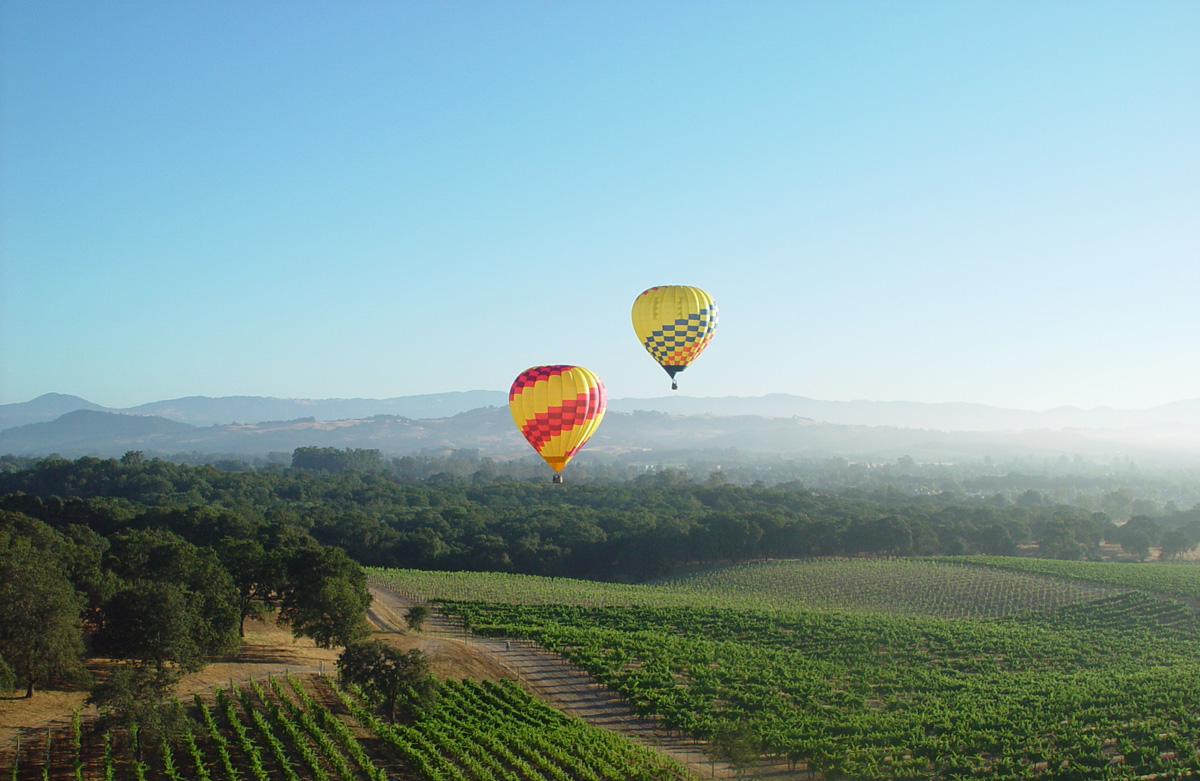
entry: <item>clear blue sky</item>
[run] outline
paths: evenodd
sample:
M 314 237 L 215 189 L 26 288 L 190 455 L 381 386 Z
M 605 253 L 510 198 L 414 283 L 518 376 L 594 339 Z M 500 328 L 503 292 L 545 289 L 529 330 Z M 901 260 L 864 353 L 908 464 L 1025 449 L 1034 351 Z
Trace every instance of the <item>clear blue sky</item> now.
M 1039 410 L 1059 405 L 1145 407 L 1200 395 L 1200 2 L 1180 2 L 40 2 L 13 0 L 0 4 L 0 404 L 60 391 L 118 408 L 178 396 L 385 397 L 470 389 L 504 389 L 528 365 L 575 362 L 600 374 L 613 397 L 669 395 L 669 381 L 635 340 L 628 313 L 635 295 L 655 284 L 698 284 L 716 297 L 722 318 L 711 348 L 680 378 L 682 395 L 715 396 L 782 392 L 833 400 L 967 401 Z

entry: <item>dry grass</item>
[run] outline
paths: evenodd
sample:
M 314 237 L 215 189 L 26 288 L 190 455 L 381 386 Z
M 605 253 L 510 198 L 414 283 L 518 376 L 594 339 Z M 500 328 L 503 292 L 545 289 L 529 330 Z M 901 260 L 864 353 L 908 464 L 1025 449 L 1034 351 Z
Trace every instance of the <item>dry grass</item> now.
M 179 697 L 221 686 L 288 671 L 296 674 L 334 672 L 339 649 L 319 649 L 311 640 L 294 638 L 288 629 L 269 621 L 247 621 L 245 640 L 237 653 L 214 661 L 198 673 L 185 676 L 175 688 Z M 433 637 L 411 632 L 395 634 L 404 624 L 388 607 L 377 604 L 372 611 L 372 620 L 378 630 L 373 636 L 405 650 L 416 648 L 428 654 L 434 673 L 445 678 L 489 678 L 512 677 L 505 669 L 464 642 L 444 637 Z M 96 715 L 95 709 L 86 707 L 87 692 L 36 690 L 32 700 L 19 696 L 0 697 L 0 756 L 10 755 L 18 734 L 28 737 L 44 734 L 47 728 L 59 729 L 69 724 L 73 711 L 80 709 L 85 718 Z M 105 660 L 91 660 L 88 665 L 94 676 L 103 676 L 110 664 Z

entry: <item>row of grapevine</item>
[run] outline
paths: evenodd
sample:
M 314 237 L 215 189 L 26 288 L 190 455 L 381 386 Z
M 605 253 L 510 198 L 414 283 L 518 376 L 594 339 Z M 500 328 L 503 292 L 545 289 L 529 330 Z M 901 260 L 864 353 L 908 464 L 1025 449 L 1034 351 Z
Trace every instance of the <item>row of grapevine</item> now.
M 906 645 L 900 654 L 850 633 L 823 649 L 792 650 L 757 644 L 754 634 L 717 641 L 703 639 L 703 628 L 677 636 L 654 632 L 590 631 L 559 636 L 577 645 L 559 649 L 623 693 L 645 712 L 663 714 L 669 726 L 709 735 L 721 722 L 754 722 L 768 748 L 835 769 L 828 761 L 838 759 L 847 771 L 869 775 L 863 763 L 908 754 L 918 771 L 940 766 L 958 756 L 982 756 L 974 770 L 993 772 L 996 758 L 1032 767 L 1045 759 L 1029 749 L 1053 734 L 1052 755 L 1060 761 L 1078 760 L 1089 744 L 1079 738 L 1086 732 L 1120 740 L 1152 721 L 1155 735 L 1167 735 L 1192 747 L 1170 759 L 1194 762 L 1200 725 L 1200 659 L 1181 655 L 1172 662 L 1144 667 L 1137 661 L 1137 642 L 1114 645 L 1113 652 L 1126 658 L 1100 662 L 1094 652 L 1079 666 L 1068 653 L 1046 652 L 1059 644 L 1038 648 L 1034 637 L 1014 638 L 1009 648 L 1025 652 L 1021 670 L 1010 670 L 988 657 L 987 647 L 962 636 L 955 648 L 915 657 Z M 1128 769 L 1131 775 L 1171 770 L 1171 762 Z M 830 742 L 805 756 L 805 742 L 825 736 Z M 735 616 L 727 617 L 734 631 L 754 631 Z M 669 616 L 675 627 L 687 628 L 687 616 Z M 559 639 L 547 634 L 539 638 L 552 648 Z M 711 616 L 699 623 L 711 628 Z
M 1158 591 L 1184 596 L 1200 590 L 1200 567 L 1184 565 L 1147 565 L 1141 569 L 1162 572 L 1161 577 L 1063 577 L 1056 568 L 1024 565 L 1025 559 L 964 557 L 937 559 L 822 559 L 758 562 L 722 568 L 650 585 L 617 584 L 501 573 L 435 572 L 375 569 L 370 572 L 376 582 L 388 585 L 407 598 L 424 601 L 434 598 L 446 600 L 597 607 L 633 605 L 792 611 L 799 609 L 833 610 L 951 618 L 989 618 L 1052 612 L 1070 605 L 1079 605 L 1153 583 Z M 1130 565 L 1108 565 L 1117 574 Z M 992 562 L 1015 562 L 1010 568 Z M 1050 562 L 1061 566 L 1079 562 Z
M 376 715 L 362 693 L 351 688 L 338 690 L 339 697 L 354 717 L 378 735 L 430 781 L 651 781 L 692 778 L 688 771 L 674 761 L 616 735 L 591 727 L 579 719 L 567 716 L 538 701 L 512 682 L 447 681 L 440 687 L 436 705 L 417 714 L 412 724 L 388 724 Z
M 714 570 L 669 581 L 669 586 L 740 601 L 726 606 L 760 609 L 829 609 L 954 618 L 986 618 L 1052 611 L 1066 605 L 1083 603 L 1111 594 L 1114 588 L 1097 584 L 1043 577 L 968 564 L 952 558 L 937 560 L 906 558 L 878 559 L 822 559 L 758 562 Z
M 207 735 L 218 757 L 225 781 L 243 781 L 243 776 L 234 765 L 229 743 L 208 706 L 198 693 L 193 696 L 196 708 L 200 716 Z
M 765 750 L 826 773 L 873 777 L 973 776 L 995 778 L 1129 778 L 1157 773 L 1175 777 L 1200 777 L 1200 623 L 1190 606 L 1141 591 L 1110 590 L 1089 601 L 1069 601 L 1021 618 L 977 620 L 904 617 L 859 611 L 783 611 L 764 598 L 766 609 L 748 610 L 742 593 L 733 602 L 739 609 L 691 605 L 669 608 L 640 599 L 624 606 L 556 603 L 540 592 L 526 605 L 510 590 L 502 602 L 441 602 L 442 610 L 481 634 L 530 639 L 565 656 L 626 697 L 639 713 L 661 717 L 665 726 L 703 737 L 715 736 L 725 725 L 750 723 Z M 502 594 L 503 580 L 484 575 L 485 588 Z M 469 578 L 457 577 L 458 593 L 469 593 Z
M 385 781 L 389 777 L 385 765 L 368 750 L 342 720 L 308 693 L 298 679 L 288 676 L 286 685 L 279 679 L 271 678 L 266 685 L 253 681 L 233 692 L 218 690 L 216 699 L 228 730 L 232 732 L 239 750 L 239 765 L 248 768 L 251 781 Z M 231 776 L 225 781 L 244 781 Z M 215 738 L 213 743 L 219 746 L 221 739 Z
M 145 761 L 134 759 L 139 735 L 135 728 L 130 741 L 117 741 L 107 732 L 102 735 L 104 751 L 99 772 L 104 781 L 143 781 L 147 778 L 164 778 L 170 781 L 386 781 L 396 775 L 426 781 L 680 781 L 693 778 L 681 765 L 651 750 L 567 716 L 538 701 L 512 682 L 446 681 L 440 687 L 436 704 L 409 723 L 392 724 L 380 717 L 378 707 L 355 688 L 343 689 L 320 677 L 310 684 L 333 696 L 345 717 L 320 702 L 298 677 L 288 676 L 226 689 L 218 688 L 210 700 L 194 694 L 190 711 L 196 719 L 182 718 L 170 738 L 143 745 Z M 186 713 L 178 699 L 169 706 L 178 716 Z M 50 781 L 50 763 L 41 766 L 43 781 Z M 97 775 L 85 776 L 83 781 L 97 781 Z
M 193 694 L 190 709 L 177 699 L 164 706 L 165 722 L 173 726 L 154 740 L 136 725 L 120 733 L 104 730 L 96 734 L 97 752 L 90 764 L 86 764 L 82 748 L 95 723 L 88 724 L 76 713 L 66 734 L 71 737 L 70 763 L 65 762 L 62 750 L 58 752 L 58 766 L 68 766 L 73 781 L 142 781 L 149 778 L 164 778 L 170 781 L 388 781 L 387 765 L 362 745 L 350 727 L 332 712 L 320 705 L 306 690 L 299 679 L 290 679 L 287 686 L 272 678 L 268 687 L 253 681 L 244 688 L 216 690 L 211 700 Z M 30 781 L 36 776 L 51 781 L 52 765 L 49 738 L 41 745 L 36 763 L 29 751 L 17 751 L 8 770 L 8 781 Z
M 207 760 L 197 744 L 190 721 L 184 718 L 184 711 L 182 703 L 177 698 L 173 703 L 178 721 L 182 725 L 178 738 L 189 761 L 191 776 L 195 781 L 213 781 L 209 772 Z
M 130 777 L 135 777 L 146 768 L 138 768 L 136 760 L 136 724 L 132 733 L 134 750 L 125 752 L 121 744 L 122 737 L 85 720 L 81 711 L 76 708 L 65 726 L 52 726 L 37 730 L 23 729 L 18 732 L 9 750 L 7 746 L 0 746 L 0 776 L 9 781 L 49 781 L 53 778 L 74 781 L 96 781 L 100 779 L 112 779 L 125 772 L 122 765 L 126 768 Z
M 280 688 L 275 688 L 281 700 L 294 710 L 307 730 L 313 735 L 339 772 L 342 779 L 349 779 L 352 775 L 349 765 L 351 761 L 368 781 L 386 781 L 387 774 L 374 763 L 360 742 L 347 725 L 326 708 L 320 706 L 294 677 L 287 676 L 292 690 L 301 703 L 298 707 Z M 272 687 L 281 686 L 273 678 Z
M 1049 559 L 984 556 L 970 556 L 950 560 L 1015 572 L 1045 575 L 1074 582 L 1087 582 L 1122 588 L 1131 588 L 1185 599 L 1200 600 L 1200 566 L 1193 562 L 1159 562 L 1135 564 L 1107 562 L 1065 561 Z

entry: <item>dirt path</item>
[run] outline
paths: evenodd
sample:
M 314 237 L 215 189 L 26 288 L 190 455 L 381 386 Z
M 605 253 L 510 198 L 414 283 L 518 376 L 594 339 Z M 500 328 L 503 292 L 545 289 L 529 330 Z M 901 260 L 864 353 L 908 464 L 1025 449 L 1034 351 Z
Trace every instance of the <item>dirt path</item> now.
M 710 762 L 701 745 L 660 728 L 653 719 L 640 719 L 620 698 L 573 665 L 533 644 L 475 637 L 433 612 L 425 630 L 417 634 L 406 630 L 402 615 L 411 604 L 395 593 L 372 586 L 375 601 L 367 614 L 376 631 L 374 636 L 403 649 L 418 648 L 426 654 L 436 675 L 447 678 L 516 679 L 545 701 L 596 726 L 613 730 L 669 755 L 703 778 L 736 778 L 736 772 L 724 764 Z M 248 623 L 246 640 L 237 653 L 208 665 L 201 673 L 186 676 L 175 689 L 180 697 L 236 682 L 264 678 L 269 674 L 334 673 L 339 649 L 319 649 L 309 640 L 295 640 L 287 628 L 257 621 Z M 22 746 L 42 740 L 49 730 L 65 736 L 73 711 L 79 709 L 84 717 L 95 716 L 95 709 L 86 705 L 86 692 L 39 691 L 33 700 L 0 698 L 0 767 L 8 767 L 18 740 Z M 786 767 L 762 765 L 752 771 L 749 777 L 779 781 L 808 777 L 787 772 Z M 100 660 L 90 665 L 101 675 L 106 665 Z
M 419 637 L 429 643 L 454 643 L 464 655 L 476 654 L 488 662 L 476 661 L 478 667 L 494 666 L 500 675 L 518 680 L 536 695 L 564 712 L 581 718 L 594 726 L 615 731 L 667 754 L 702 778 L 737 778 L 736 770 L 723 763 L 712 762 L 699 744 L 663 729 L 654 720 L 639 718 L 622 699 L 575 666 L 534 644 L 473 636 L 431 610 L 431 615 Z M 411 603 L 400 595 L 379 584 L 372 584 L 371 591 L 376 601 L 367 615 L 378 628 L 390 631 L 402 630 L 402 615 Z M 766 772 L 753 776 L 763 778 L 783 778 L 764 768 Z M 435 647 L 428 652 L 436 669 Z

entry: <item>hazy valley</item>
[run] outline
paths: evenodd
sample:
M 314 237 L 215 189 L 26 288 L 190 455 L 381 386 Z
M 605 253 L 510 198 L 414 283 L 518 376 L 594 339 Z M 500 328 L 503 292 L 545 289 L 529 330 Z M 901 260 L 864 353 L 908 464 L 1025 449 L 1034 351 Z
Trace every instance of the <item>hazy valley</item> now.
M 890 460 L 906 455 L 921 461 L 954 461 L 983 459 L 1082 457 L 1097 461 L 1130 460 L 1163 465 L 1200 463 L 1200 398 L 1143 410 L 1061 408 L 1040 413 L 960 403 L 832 402 L 774 393 L 763 397 L 611 399 L 606 417 L 584 454 L 619 456 L 643 454 L 651 458 L 684 451 L 726 451 L 787 456 Z M 17 455 L 118 456 L 131 449 L 149 454 L 208 453 L 257 458 L 306 446 L 377 449 L 386 455 L 437 454 L 466 449 L 499 459 L 528 456 L 528 447 L 513 425 L 503 391 L 472 391 L 385 399 L 312 400 L 259 397 L 190 397 L 119 409 L 105 408 L 74 396 L 50 394 L 28 402 L 0 406 L 0 452 Z

